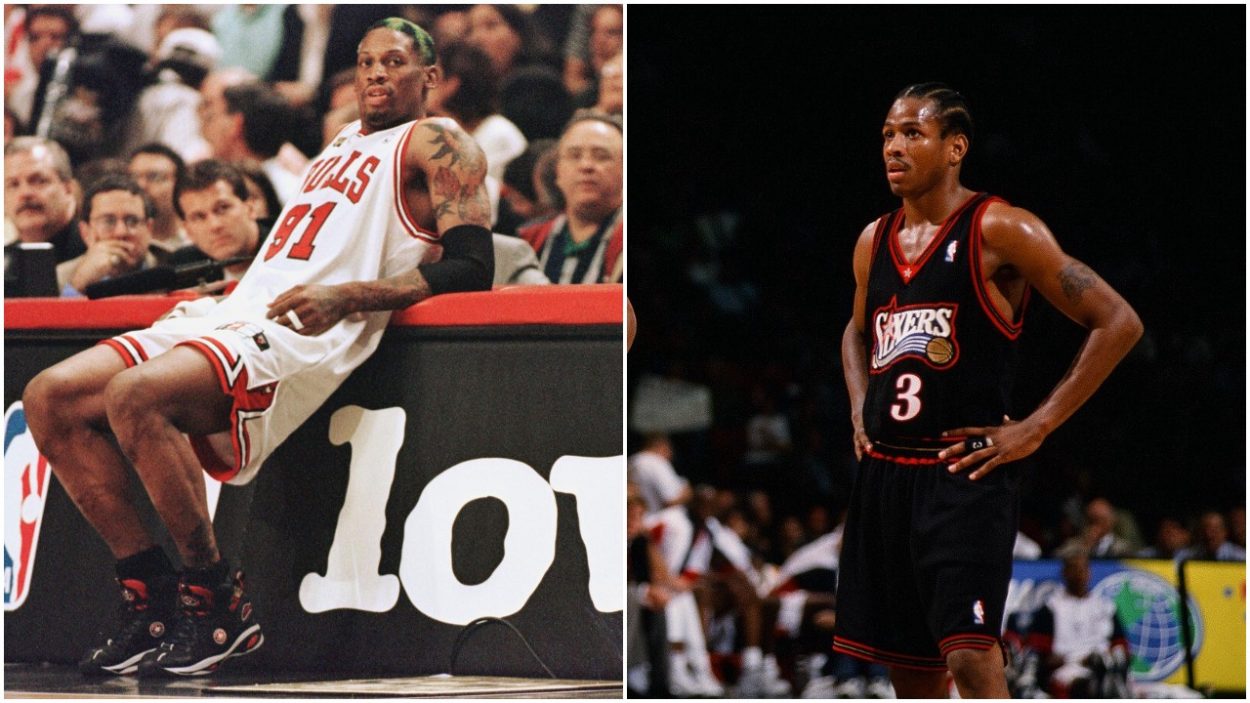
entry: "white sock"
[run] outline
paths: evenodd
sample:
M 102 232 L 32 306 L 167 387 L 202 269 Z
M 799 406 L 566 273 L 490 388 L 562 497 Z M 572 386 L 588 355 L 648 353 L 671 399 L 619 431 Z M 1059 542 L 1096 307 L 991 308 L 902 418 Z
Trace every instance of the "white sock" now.
M 744 648 L 742 652 L 742 664 L 744 669 L 752 669 L 757 668 L 761 665 L 763 656 L 762 651 L 759 647 L 752 646 Z

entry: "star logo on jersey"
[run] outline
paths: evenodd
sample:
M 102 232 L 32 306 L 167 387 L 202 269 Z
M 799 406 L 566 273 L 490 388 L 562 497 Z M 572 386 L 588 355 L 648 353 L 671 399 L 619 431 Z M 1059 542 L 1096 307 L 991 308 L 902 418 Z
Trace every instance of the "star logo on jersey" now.
M 913 269 L 909 266 L 903 269 L 903 276 L 906 281 L 909 281 L 913 274 Z
M 955 322 L 957 305 L 938 303 L 898 307 L 896 296 L 885 306 L 875 311 L 872 318 L 873 349 L 870 361 L 870 370 L 877 374 L 903 358 L 916 358 L 933 368 L 941 370 L 950 367 L 958 357 L 958 344 L 955 337 Z
M 22 402 L 12 404 L 5 414 L 4 459 L 5 476 L 4 579 L 4 611 L 12 611 L 21 607 L 29 593 L 40 529 L 52 474 L 47 460 L 38 450 L 27 426 Z

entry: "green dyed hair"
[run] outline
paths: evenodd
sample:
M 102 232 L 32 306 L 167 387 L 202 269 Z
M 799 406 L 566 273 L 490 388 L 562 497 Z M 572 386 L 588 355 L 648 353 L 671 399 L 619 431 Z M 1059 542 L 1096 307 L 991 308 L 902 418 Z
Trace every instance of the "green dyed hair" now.
M 414 49 L 421 57 L 425 66 L 434 66 L 437 62 L 437 55 L 432 36 L 420 26 L 408 20 L 397 17 L 388 17 L 375 22 L 367 28 L 365 34 L 379 28 L 385 28 L 402 33 L 410 37 L 413 42 Z

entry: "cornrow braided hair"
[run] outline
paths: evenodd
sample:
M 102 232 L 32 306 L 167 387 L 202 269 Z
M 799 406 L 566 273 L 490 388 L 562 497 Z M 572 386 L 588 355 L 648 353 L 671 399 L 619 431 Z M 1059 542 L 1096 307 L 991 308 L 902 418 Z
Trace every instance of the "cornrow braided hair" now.
M 938 82 L 927 82 L 909 85 L 896 95 L 895 100 L 906 98 L 915 98 L 933 101 L 938 110 L 938 118 L 941 124 L 941 136 L 944 138 L 952 133 L 960 133 L 965 135 L 970 143 L 973 138 L 973 122 L 967 102 L 961 94 L 945 84 Z
M 366 29 L 365 34 L 375 29 L 384 28 L 403 33 L 412 39 L 415 51 L 420 55 L 425 66 L 434 66 L 437 62 L 437 55 L 432 36 L 420 26 L 408 20 L 397 17 L 389 17 L 377 21 Z

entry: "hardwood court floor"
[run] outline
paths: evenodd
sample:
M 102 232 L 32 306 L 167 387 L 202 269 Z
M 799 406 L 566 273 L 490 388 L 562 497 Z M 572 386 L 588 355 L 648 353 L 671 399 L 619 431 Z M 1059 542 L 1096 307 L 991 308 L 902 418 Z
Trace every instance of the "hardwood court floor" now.
M 89 678 L 81 676 L 72 665 L 4 664 L 4 698 L 193 698 L 214 696 L 236 698 L 378 698 L 393 697 L 418 698 L 623 698 L 621 682 L 559 679 L 538 679 L 480 676 L 436 676 L 336 679 L 326 679 L 324 673 L 287 673 L 258 676 L 256 671 L 234 672 L 224 671 L 211 676 L 180 679 L 140 680 L 133 677 Z

